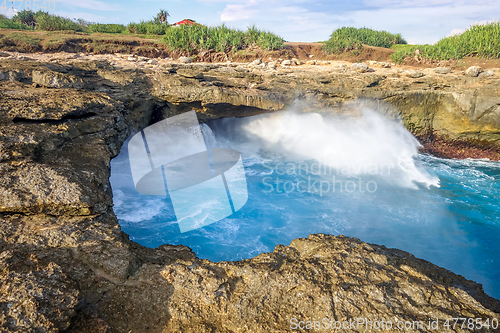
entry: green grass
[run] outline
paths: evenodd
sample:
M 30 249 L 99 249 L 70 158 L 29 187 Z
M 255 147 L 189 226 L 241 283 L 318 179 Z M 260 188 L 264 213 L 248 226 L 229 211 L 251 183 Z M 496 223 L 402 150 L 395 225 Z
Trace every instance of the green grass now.
M 281 37 L 269 32 L 260 30 L 253 26 L 249 28 L 246 32 L 240 30 L 232 29 L 224 25 L 212 27 L 208 27 L 200 25 L 186 26 L 175 27 L 177 28 L 169 28 L 162 40 L 170 49 L 190 54 L 204 50 L 213 50 L 217 52 L 229 52 L 234 51 L 252 46 L 257 46 L 264 50 L 276 50 L 284 47 L 284 41 Z
M 331 35 L 330 39 L 323 44 L 324 51 L 328 53 L 340 53 L 345 51 L 358 50 L 362 50 L 362 44 L 371 46 L 389 48 L 393 45 L 398 44 L 406 44 L 406 41 L 402 38 L 400 34 L 394 34 L 384 31 L 378 31 L 367 28 L 363 28 L 343 27 L 334 31 Z
M 88 31 L 94 33 L 94 32 L 105 33 L 120 33 L 124 32 L 127 28 L 123 25 L 119 24 L 90 24 L 88 27 Z
M 391 60 L 398 63 L 402 63 L 406 57 L 414 57 L 416 49 L 420 49 L 420 57 L 431 60 L 443 60 L 460 59 L 467 56 L 476 56 L 486 58 L 500 58 L 500 22 L 495 22 L 485 25 L 478 25 L 472 26 L 460 35 L 443 38 L 434 45 L 413 45 L 403 48 L 396 49 L 396 52 L 391 55 Z
M 12 33 L 7 36 L 2 36 L 0 39 L 0 48 L 4 50 L 10 51 L 31 52 L 35 52 L 41 50 L 41 44 L 42 38 L 36 36 L 30 35 L 23 33 Z

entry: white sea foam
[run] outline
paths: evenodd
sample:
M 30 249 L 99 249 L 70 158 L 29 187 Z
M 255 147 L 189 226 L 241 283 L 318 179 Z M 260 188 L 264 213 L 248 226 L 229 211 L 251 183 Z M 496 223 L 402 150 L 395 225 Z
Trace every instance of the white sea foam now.
M 439 179 L 425 170 L 414 157 L 418 155 L 419 142 L 400 122 L 388 119 L 372 110 L 360 111 L 360 116 L 349 117 L 334 115 L 326 117 L 318 113 L 281 112 L 242 119 L 227 119 L 222 125 L 230 128 L 216 130 L 216 134 L 222 133 L 221 140 L 237 145 L 237 149 L 246 154 L 252 156 L 257 152 L 277 152 L 290 161 L 314 160 L 330 168 L 341 170 L 351 176 L 359 176 L 370 173 L 385 177 L 387 180 L 405 187 L 417 187 L 415 183 L 423 183 L 428 187 L 432 185 L 439 186 Z

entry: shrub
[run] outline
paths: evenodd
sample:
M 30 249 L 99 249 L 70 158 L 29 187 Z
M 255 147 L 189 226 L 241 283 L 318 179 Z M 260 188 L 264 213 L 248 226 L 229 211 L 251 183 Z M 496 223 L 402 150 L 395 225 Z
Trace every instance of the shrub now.
M 23 24 L 11 21 L 10 19 L 0 19 L 0 28 L 5 29 L 9 29 L 26 30 L 30 29 L 29 27 Z
M 90 32 L 111 33 L 121 33 L 126 30 L 126 26 L 119 24 L 91 24 L 87 27 Z
M 249 28 L 246 32 L 229 28 L 224 25 L 213 27 L 208 27 L 200 25 L 193 25 L 191 26 L 183 25 L 175 28 L 169 28 L 163 38 L 163 42 L 171 49 L 189 53 L 205 50 L 213 50 L 217 52 L 227 52 L 244 48 L 252 45 L 256 45 L 267 50 L 274 50 L 284 47 L 284 39 L 271 33 L 259 30 L 253 26 Z
M 378 31 L 366 28 L 341 27 L 333 32 L 330 39 L 324 43 L 323 48 L 327 53 L 336 53 L 353 50 L 360 50 L 363 44 L 371 46 L 389 48 L 395 44 L 406 44 L 406 41 L 402 38 L 400 34 L 392 34 L 386 31 Z
M 477 56 L 487 58 L 500 58 L 500 22 L 494 22 L 489 24 L 472 26 L 460 35 L 443 38 L 434 45 L 412 45 L 405 48 L 399 48 L 391 55 L 391 59 L 395 62 L 402 63 L 406 57 L 413 56 L 418 48 L 421 58 L 435 60 L 441 60 L 460 59 L 466 56 Z
M 74 31 L 83 31 L 83 27 L 69 19 L 54 15 L 49 14 L 44 12 L 37 12 L 35 15 L 36 24 L 36 28 L 40 30 L 51 31 L 71 30 Z
M 12 17 L 11 21 L 22 24 L 26 25 L 26 26 L 34 28 L 36 24 L 35 15 L 35 13 L 29 10 L 24 10 L 17 13 L 17 14 Z
M 128 32 L 138 34 L 149 34 L 164 35 L 166 31 L 169 27 L 165 24 L 154 23 L 153 21 L 142 21 L 138 23 L 130 23 L 127 27 Z
M 270 32 L 264 31 L 262 31 L 257 41 L 257 45 L 264 50 L 276 50 L 280 49 L 284 47 L 284 40 L 280 37 Z

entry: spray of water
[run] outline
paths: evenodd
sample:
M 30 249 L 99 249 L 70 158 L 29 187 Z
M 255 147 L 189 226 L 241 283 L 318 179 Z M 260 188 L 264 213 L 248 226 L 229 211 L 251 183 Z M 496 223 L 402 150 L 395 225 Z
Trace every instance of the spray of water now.
M 240 119 L 226 119 L 213 125 L 218 140 L 234 145 L 243 153 L 250 154 L 265 151 L 278 153 L 290 161 L 313 160 L 351 176 L 378 175 L 393 183 L 406 187 L 417 187 L 418 182 L 428 187 L 432 185 L 439 186 L 439 177 L 430 174 L 415 160 L 420 144 L 412 134 L 408 132 L 400 122 L 386 117 L 369 109 L 364 109 L 357 116 L 323 115 L 316 113 L 283 112 Z

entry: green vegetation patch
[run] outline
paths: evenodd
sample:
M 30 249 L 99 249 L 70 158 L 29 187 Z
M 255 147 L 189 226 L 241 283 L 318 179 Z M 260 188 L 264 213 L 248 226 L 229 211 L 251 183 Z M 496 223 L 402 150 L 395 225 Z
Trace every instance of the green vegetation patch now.
M 184 52 L 189 54 L 206 50 L 213 50 L 217 52 L 228 52 L 243 49 L 252 46 L 257 46 L 264 50 L 276 50 L 284 48 L 284 40 L 280 37 L 272 33 L 258 29 L 254 26 L 250 27 L 246 32 L 240 30 L 232 29 L 224 25 L 213 27 L 208 27 L 200 25 L 194 25 L 190 26 L 184 25 L 182 26 L 168 29 L 162 40 L 171 50 Z
M 460 59 L 467 56 L 476 56 L 486 58 L 500 58 L 500 22 L 496 22 L 484 25 L 476 25 L 471 27 L 460 35 L 443 38 L 434 45 L 411 45 L 401 48 L 396 48 L 396 52 L 391 55 L 391 60 L 398 63 L 402 63 L 406 57 L 413 57 L 416 53 L 417 48 L 420 57 L 429 60 L 443 60 Z
M 0 28 L 5 29 L 27 30 L 31 29 L 27 26 L 23 24 L 11 21 L 10 19 L 0 19 Z
M 4 50 L 10 51 L 25 52 L 36 52 L 42 50 L 41 42 L 43 38 L 24 33 L 12 33 L 7 36 L 0 37 L 0 48 Z
M 90 24 L 88 27 L 89 32 L 110 33 L 120 33 L 124 32 L 127 28 L 123 25 L 119 24 Z
M 154 21 L 141 21 L 138 23 L 131 23 L 127 26 L 127 30 L 129 33 L 136 34 L 142 34 L 147 35 L 145 34 L 158 35 L 163 35 L 166 33 L 167 29 L 169 29 L 167 24 L 158 23 Z
M 83 31 L 85 28 L 69 19 L 54 15 L 49 14 L 44 12 L 38 12 L 35 14 L 36 26 L 36 30 L 53 31 L 61 31 L 66 30 L 79 31 Z
M 323 50 L 328 53 L 340 53 L 345 51 L 358 50 L 362 50 L 362 44 L 377 47 L 389 48 L 395 44 L 406 44 L 407 42 L 402 38 L 400 34 L 392 34 L 386 31 L 378 31 L 367 28 L 363 28 L 343 27 L 334 31 L 331 35 L 330 39 L 324 43 Z

